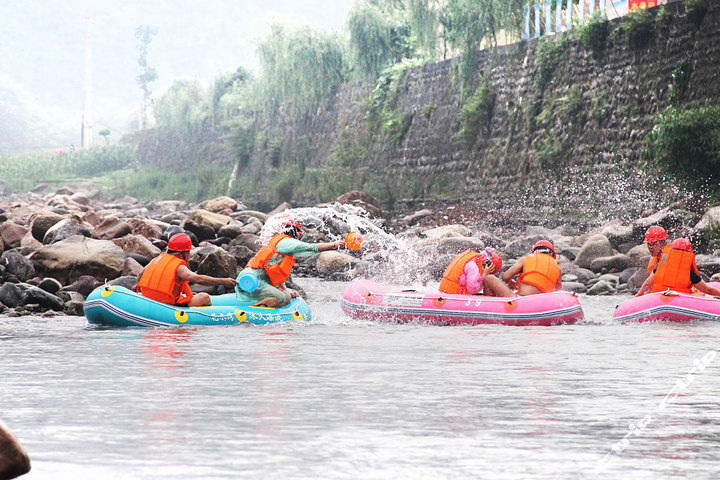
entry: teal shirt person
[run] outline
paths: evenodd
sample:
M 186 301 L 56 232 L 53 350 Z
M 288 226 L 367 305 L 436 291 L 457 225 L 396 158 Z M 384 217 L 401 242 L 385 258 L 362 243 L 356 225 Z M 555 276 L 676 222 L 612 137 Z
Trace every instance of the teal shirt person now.
M 272 285 L 266 271 L 262 268 L 245 267 L 237 277 L 239 282 L 242 276 L 247 273 L 255 274 L 258 283 L 256 288 L 251 293 L 236 287 L 236 294 L 239 301 L 244 302 L 255 301 L 254 306 L 264 306 L 275 308 L 286 305 L 297 293 L 287 287 L 284 282 L 276 286 Z M 302 235 L 299 225 L 294 221 L 283 225 L 282 233 L 291 236 L 281 239 L 276 246 L 276 252 L 285 255 L 291 255 L 297 257 L 307 257 L 326 250 L 337 249 L 345 243 L 341 240 L 335 242 L 312 244 L 297 239 Z M 267 264 L 279 264 L 281 260 L 280 256 L 268 259 Z

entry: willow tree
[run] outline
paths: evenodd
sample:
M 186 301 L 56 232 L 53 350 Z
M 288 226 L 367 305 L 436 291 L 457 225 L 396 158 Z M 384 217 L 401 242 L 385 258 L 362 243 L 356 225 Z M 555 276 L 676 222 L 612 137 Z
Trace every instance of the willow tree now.
M 349 34 L 349 46 L 354 72 L 357 78 L 365 80 L 374 81 L 384 69 L 404 59 L 414 56 L 410 44 L 410 29 L 403 2 L 399 1 L 382 2 L 370 0 L 359 0 L 352 7 L 346 20 L 346 27 Z
M 196 81 L 179 80 L 174 82 L 162 96 L 154 104 L 153 112 L 158 125 L 176 128 L 187 134 L 192 130 L 193 126 L 203 121 L 208 116 L 208 104 L 203 87 Z
M 407 0 L 406 12 L 411 32 L 411 37 L 416 50 L 419 55 L 429 61 L 438 60 L 438 55 L 441 23 L 440 22 L 440 16 L 445 2 L 438 0 Z M 443 48 L 443 57 L 445 53 Z
M 346 67 L 343 52 L 343 43 L 338 34 L 312 30 L 307 27 L 294 28 L 279 23 L 271 24 L 269 33 L 258 42 L 257 52 L 262 72 L 258 84 L 262 86 L 262 106 L 270 112 L 275 112 L 282 107 L 297 114 L 317 106 L 322 98 L 326 98 L 345 78 Z
M 150 97 L 151 93 L 149 84 L 157 80 L 157 73 L 156 69 L 148 64 L 147 58 L 150 44 L 153 38 L 157 33 L 157 28 L 146 25 L 137 27 L 135 32 L 135 36 L 138 42 L 137 47 L 139 52 L 138 63 L 141 72 L 137 75 L 136 80 L 143 94 L 141 108 L 140 129 L 145 130 L 147 126 L 147 110 L 150 104 Z

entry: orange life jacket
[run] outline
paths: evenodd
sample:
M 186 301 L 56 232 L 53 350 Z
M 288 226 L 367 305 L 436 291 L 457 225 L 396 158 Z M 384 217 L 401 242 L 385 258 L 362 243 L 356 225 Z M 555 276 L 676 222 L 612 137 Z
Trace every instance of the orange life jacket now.
M 692 293 L 692 284 L 690 276 L 691 269 L 696 269 L 695 262 L 695 254 L 687 251 L 674 249 L 667 245 L 663 250 L 660 262 L 658 263 L 654 278 L 652 292 L 657 292 L 664 291 L 668 289 L 678 292 L 685 293 Z
M 258 251 L 255 256 L 250 259 L 246 266 L 255 269 L 264 269 L 267 274 L 270 281 L 271 285 L 276 286 L 281 284 L 288 279 L 294 265 L 294 256 L 280 253 L 277 252 L 277 244 L 284 239 L 293 237 L 283 234 L 276 234 L 271 239 L 269 243 Z M 269 259 L 281 257 L 280 264 L 268 264 Z
M 554 291 L 556 284 L 560 277 L 560 272 L 557 261 L 550 255 L 542 253 L 532 253 L 527 255 L 524 264 L 522 273 L 518 278 L 518 289 L 523 282 L 534 286 L 545 293 Z
M 457 256 L 448 266 L 443 274 L 443 277 L 440 283 L 439 290 L 441 292 L 451 294 L 466 294 L 467 292 L 465 286 L 459 284 L 459 278 L 464 272 L 465 265 L 470 261 L 473 261 L 475 257 L 480 257 L 478 253 L 468 249 Z
M 658 258 L 654 256 L 650 259 L 648 266 L 648 273 L 652 274 L 654 269 L 658 262 Z
M 150 262 L 145 269 L 140 279 L 137 284 L 136 290 L 144 296 L 160 302 L 172 305 L 183 305 L 189 303 L 193 297 L 188 281 L 184 280 L 178 282 L 176 278 L 176 271 L 182 265 L 188 265 L 184 260 L 168 253 L 162 253 Z

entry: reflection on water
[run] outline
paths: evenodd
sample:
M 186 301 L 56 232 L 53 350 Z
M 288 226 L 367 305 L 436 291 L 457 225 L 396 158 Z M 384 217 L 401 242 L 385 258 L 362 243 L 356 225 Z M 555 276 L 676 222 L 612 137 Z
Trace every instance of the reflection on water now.
M 587 321 L 577 325 L 546 327 L 389 325 L 354 321 L 344 316 L 337 303 L 344 284 L 303 279 L 314 315 L 313 322 L 243 328 L 219 327 L 155 330 L 139 328 L 111 329 L 88 327 L 84 320 L 70 317 L 0 319 L 1 375 L 0 412 L 31 455 L 33 470 L 27 479 L 206 479 L 263 478 L 270 479 L 523 478 L 670 478 L 681 472 L 686 478 L 715 478 L 720 466 L 716 453 L 720 443 L 718 361 L 709 364 L 662 412 L 657 409 L 661 401 L 693 366 L 693 362 L 715 348 L 720 325 L 714 323 L 617 325 L 612 322 L 612 311 L 619 298 L 581 298 Z M 653 418 L 640 433 L 633 435 L 599 477 L 593 475 L 601 461 L 647 414 Z

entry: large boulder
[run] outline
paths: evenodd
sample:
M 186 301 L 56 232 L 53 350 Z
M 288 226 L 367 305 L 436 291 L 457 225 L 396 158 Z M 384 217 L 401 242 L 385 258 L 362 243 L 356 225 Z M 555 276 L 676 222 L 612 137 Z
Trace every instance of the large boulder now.
M 90 239 L 78 234 L 53 244 L 47 245 L 30 255 L 30 259 L 40 275 L 54 277 L 64 285 L 73 282 L 83 275 L 90 275 L 99 280 L 112 279 L 118 276 L 122 271 L 125 255 L 122 249 L 110 241 Z
M 620 254 L 616 254 L 608 257 L 598 257 L 592 260 L 589 268 L 594 272 L 621 272 L 627 268 L 634 266 L 634 263 L 632 258 L 626 255 Z
M 216 238 L 216 229 L 212 226 L 201 224 L 189 218 L 187 218 L 181 223 L 180 227 L 183 228 L 188 235 L 193 234 L 196 238 L 198 243 L 199 242 Z M 197 243 L 193 242 L 194 246 Z
M 609 257 L 614 255 L 614 251 L 610 242 L 606 236 L 601 234 L 597 234 L 592 236 L 584 242 L 579 251 L 575 260 L 575 264 L 583 268 L 590 268 L 593 260 L 600 257 Z
M 324 276 L 328 276 L 336 274 L 346 270 L 359 261 L 356 257 L 341 252 L 333 251 L 324 251 L 319 253 L 315 266 L 316 269 L 319 274 Z
M 360 191 L 351 191 L 337 197 L 336 201 L 342 204 L 350 204 L 364 209 L 374 217 L 382 217 L 383 215 L 382 209 L 380 203 L 368 193 Z

